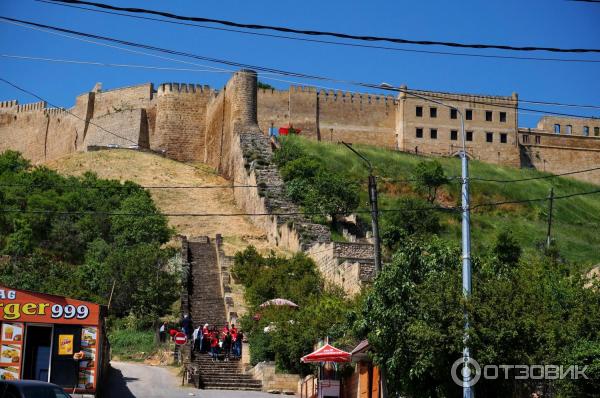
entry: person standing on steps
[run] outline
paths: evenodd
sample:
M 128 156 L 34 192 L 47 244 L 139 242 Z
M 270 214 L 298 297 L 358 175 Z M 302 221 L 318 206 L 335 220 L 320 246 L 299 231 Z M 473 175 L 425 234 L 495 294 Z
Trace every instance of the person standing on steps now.
M 212 331 L 210 339 L 211 339 L 210 345 L 211 349 L 211 354 L 212 360 L 213 362 L 217 360 L 218 358 L 219 341 L 218 336 L 216 329 Z
M 210 324 L 206 323 L 203 328 L 202 331 L 202 336 L 200 352 L 205 353 L 210 351 L 210 342 L 211 344 L 209 325 Z
M 182 331 L 185 333 L 189 340 L 191 338 L 193 330 L 193 326 L 192 321 L 189 315 L 190 314 L 185 314 L 182 321 L 181 322 Z
M 192 352 L 196 351 L 200 351 L 200 347 L 202 336 L 201 331 L 201 327 L 200 325 L 195 329 L 194 330 L 192 336 L 193 341 L 193 345 Z
M 236 345 L 236 353 L 237 359 L 241 360 L 242 356 L 242 345 L 244 337 L 243 332 L 241 329 L 237 331 L 237 338 L 235 343 Z
M 234 359 L 236 356 L 237 358 L 237 348 L 236 344 L 237 338 L 237 334 L 238 332 L 235 326 L 235 324 L 232 324 L 230 330 L 231 335 L 232 339 L 232 351 Z
M 226 335 L 224 336 L 222 346 L 223 346 L 224 360 L 225 361 L 229 361 L 231 352 L 232 342 L 232 337 L 230 332 L 228 331 Z

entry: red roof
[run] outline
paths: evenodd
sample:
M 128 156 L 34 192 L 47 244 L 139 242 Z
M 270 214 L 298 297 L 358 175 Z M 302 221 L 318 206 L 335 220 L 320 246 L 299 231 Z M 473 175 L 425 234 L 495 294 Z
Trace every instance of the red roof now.
M 314 362 L 351 362 L 351 354 L 342 350 L 336 348 L 328 344 L 327 344 L 314 352 L 305 356 L 301 358 L 301 362 L 305 363 Z

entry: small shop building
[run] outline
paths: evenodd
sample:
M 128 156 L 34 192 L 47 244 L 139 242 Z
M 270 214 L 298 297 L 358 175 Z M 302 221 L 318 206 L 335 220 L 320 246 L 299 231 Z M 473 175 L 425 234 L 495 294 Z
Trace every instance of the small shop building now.
M 58 296 L 16 289 L 0 285 L 0 379 L 5 380 L 25 379 L 46 381 L 59 385 L 68 392 L 95 396 L 100 382 L 107 373 L 109 359 L 108 342 L 104 329 L 105 307 L 94 303 Z

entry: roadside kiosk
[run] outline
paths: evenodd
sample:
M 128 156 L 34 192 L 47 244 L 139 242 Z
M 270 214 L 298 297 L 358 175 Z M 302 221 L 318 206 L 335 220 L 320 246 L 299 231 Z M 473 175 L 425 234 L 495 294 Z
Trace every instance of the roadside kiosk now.
M 339 398 L 341 395 L 341 382 L 339 374 L 337 370 L 337 363 L 351 362 L 351 354 L 336 348 L 327 343 L 323 346 L 312 353 L 301 358 L 301 362 L 306 363 L 319 363 L 319 369 L 317 385 L 317 398 Z
M 108 364 L 108 344 L 104 329 L 105 307 L 89 302 L 63 297 L 10 288 L 0 284 L 0 379 L 7 380 L 25 379 L 47 381 L 61 386 L 68 392 L 95 395 L 98 387 L 98 381 L 103 378 Z

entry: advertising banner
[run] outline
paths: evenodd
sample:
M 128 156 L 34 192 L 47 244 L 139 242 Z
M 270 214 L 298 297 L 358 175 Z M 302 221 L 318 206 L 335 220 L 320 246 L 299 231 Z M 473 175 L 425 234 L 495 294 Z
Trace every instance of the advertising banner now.
M 75 325 L 98 325 L 100 320 L 100 306 L 93 303 L 63 297 L 7 288 L 0 284 L 0 319 L 4 322 L 20 322 L 72 324 Z

